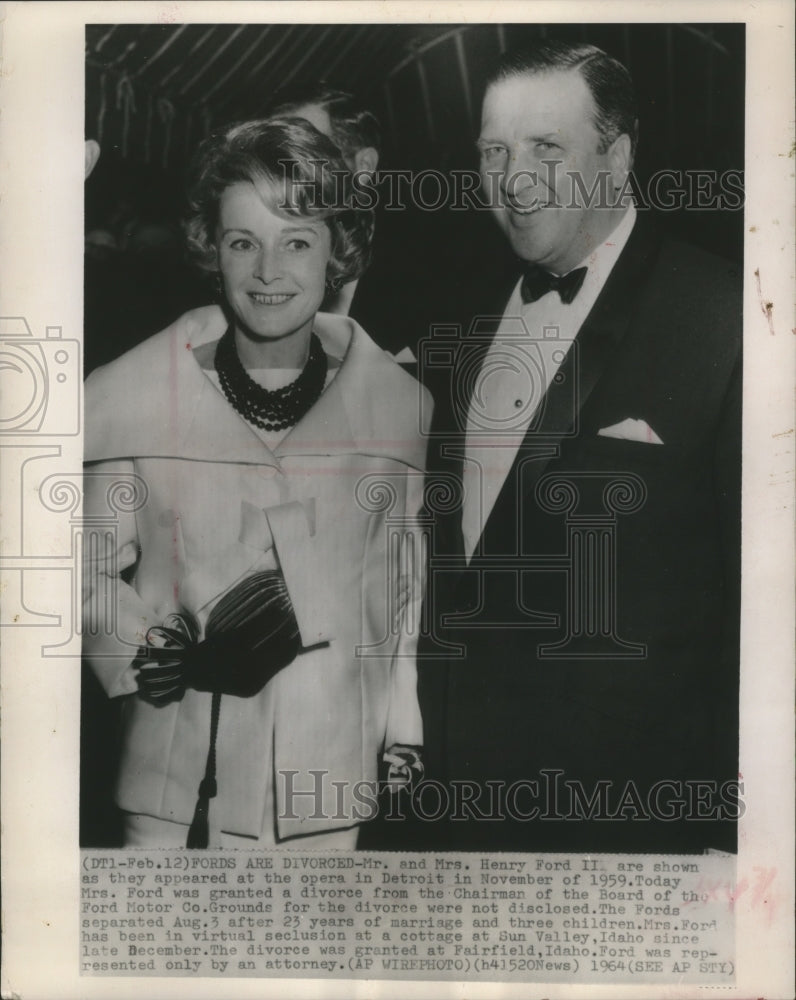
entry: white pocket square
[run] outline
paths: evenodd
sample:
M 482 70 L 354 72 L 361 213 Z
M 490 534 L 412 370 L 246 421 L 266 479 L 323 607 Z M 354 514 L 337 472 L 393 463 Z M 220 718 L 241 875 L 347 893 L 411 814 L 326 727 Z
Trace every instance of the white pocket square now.
M 620 423 L 598 430 L 598 436 L 627 440 L 651 444 L 663 444 L 661 439 L 644 420 L 628 418 Z

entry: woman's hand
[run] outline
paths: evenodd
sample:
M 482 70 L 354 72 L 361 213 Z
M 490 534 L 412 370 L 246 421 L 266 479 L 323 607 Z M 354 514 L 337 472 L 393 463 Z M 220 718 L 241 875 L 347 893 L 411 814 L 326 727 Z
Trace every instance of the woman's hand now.
M 133 666 L 137 671 L 138 692 L 144 700 L 158 706 L 182 699 L 187 685 L 186 678 L 185 657 L 190 647 L 198 638 L 198 629 L 191 618 L 173 613 L 165 619 L 162 625 L 150 628 L 146 634 L 147 645 L 141 648 Z

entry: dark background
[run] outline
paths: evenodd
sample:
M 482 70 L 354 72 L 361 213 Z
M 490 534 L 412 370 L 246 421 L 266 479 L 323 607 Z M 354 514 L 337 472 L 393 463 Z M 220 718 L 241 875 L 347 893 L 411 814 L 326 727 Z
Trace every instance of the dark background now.
M 212 128 L 261 114 L 278 87 L 324 78 L 332 85 L 356 93 L 380 118 L 384 135 L 382 169 L 434 170 L 477 169 L 475 148 L 485 74 L 502 51 L 542 37 L 595 43 L 627 64 L 637 86 L 641 132 L 635 174 L 643 190 L 656 171 L 744 170 L 744 24 L 692 25 L 93 25 L 86 28 L 86 137 L 99 140 L 103 154 L 86 187 L 87 256 L 85 337 L 87 370 L 114 357 L 193 306 L 212 300 L 213 292 L 184 261 L 180 228 L 184 207 L 185 168 L 199 142 Z M 448 296 L 466 291 L 467 282 L 450 278 L 507 251 L 487 212 L 446 210 L 410 211 L 379 214 L 376 250 L 383 273 L 408 292 L 387 307 L 368 332 L 389 350 L 416 344 L 433 318 L 427 305 L 446 281 Z M 668 229 L 716 253 L 740 261 L 743 244 L 743 211 L 675 210 L 662 217 Z
M 442 170 L 477 169 L 475 147 L 485 75 L 502 51 L 541 38 L 591 42 L 624 62 L 636 82 L 641 133 L 634 173 L 642 189 L 656 171 L 744 170 L 744 24 L 607 25 L 405 24 L 385 25 L 91 25 L 86 28 L 86 137 L 99 140 L 103 154 L 86 187 L 85 370 L 113 359 L 190 308 L 213 300 L 213 289 L 194 272 L 184 256 L 180 228 L 186 167 L 199 142 L 215 127 L 261 114 L 277 87 L 323 78 L 334 87 L 354 92 L 380 119 L 384 135 L 381 169 Z M 380 276 L 385 276 L 383 313 L 369 333 L 385 347 L 415 346 L 433 321 L 447 321 L 450 303 L 466 296 L 472 275 L 508 259 L 507 250 L 487 212 L 423 211 L 412 208 L 400 213 L 382 213 L 377 220 L 376 250 Z M 109 801 L 116 764 L 117 704 L 109 703 L 88 671 L 83 672 L 81 844 L 106 847 L 119 842 L 118 819 Z M 682 209 L 665 213 L 661 220 L 668 229 L 710 251 L 740 262 L 743 249 L 743 211 Z

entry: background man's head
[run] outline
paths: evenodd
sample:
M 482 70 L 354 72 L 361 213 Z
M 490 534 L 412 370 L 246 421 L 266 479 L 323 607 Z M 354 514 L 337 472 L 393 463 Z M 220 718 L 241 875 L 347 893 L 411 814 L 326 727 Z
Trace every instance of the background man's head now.
M 578 264 L 613 231 L 625 209 L 615 202 L 616 192 L 624 187 L 634 158 L 637 129 L 634 90 L 627 69 L 595 46 L 553 43 L 505 56 L 489 79 L 483 105 L 480 139 L 481 170 L 492 199 L 497 220 L 516 253 L 526 261 L 539 264 L 556 273 L 565 273 Z
M 373 174 L 377 169 L 381 145 L 381 132 L 378 120 L 349 93 L 329 87 L 324 81 L 288 88 L 277 92 L 267 110 L 268 116 L 297 117 L 304 118 L 335 142 L 351 172 L 364 171 Z

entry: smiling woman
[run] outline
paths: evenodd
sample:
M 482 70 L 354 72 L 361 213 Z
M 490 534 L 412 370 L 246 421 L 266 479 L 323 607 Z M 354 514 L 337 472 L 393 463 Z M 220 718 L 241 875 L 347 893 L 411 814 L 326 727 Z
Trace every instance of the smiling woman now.
M 372 212 L 352 210 L 346 196 L 346 180 L 351 176 L 335 145 L 302 118 L 240 124 L 211 138 L 199 149 L 190 191 L 192 214 L 188 222 L 188 242 L 202 268 L 220 274 L 226 305 L 234 324 L 237 350 L 250 367 L 272 367 L 287 360 L 299 367 L 306 361 L 312 322 L 328 287 L 358 277 L 368 264 L 373 226 Z
M 327 267 L 331 254 L 330 232 L 325 222 L 303 222 L 299 225 L 268 208 L 268 192 L 260 192 L 255 185 L 241 183 L 228 188 L 221 197 L 217 238 L 219 264 L 226 299 L 234 313 L 240 352 L 245 351 L 252 363 L 273 360 L 278 353 L 288 353 L 292 362 L 299 363 L 305 360 L 314 317 L 320 306 L 325 292 Z
M 115 527 L 88 544 L 84 580 L 84 652 L 109 696 L 123 699 L 123 749 L 117 791 L 128 846 L 354 846 L 359 824 L 372 813 L 381 756 L 392 766 L 394 783 L 418 771 L 422 732 L 416 695 L 413 635 L 405 623 L 417 620 L 421 596 L 418 570 L 396 553 L 392 518 L 401 517 L 407 549 L 420 503 L 424 453 L 421 388 L 349 318 L 318 313 L 328 283 L 356 278 L 368 260 L 372 218 L 348 205 L 340 179 L 350 176 L 335 147 L 311 125 L 298 119 L 272 119 L 237 125 L 207 140 L 198 153 L 190 193 L 189 245 L 204 269 L 218 274 L 222 302 L 187 314 L 162 332 L 90 376 L 86 384 L 85 509 L 89 518 L 112 519 Z M 141 502 L 121 511 L 110 502 L 116 484 L 135 484 Z M 374 486 L 389 493 L 390 504 L 371 502 Z

